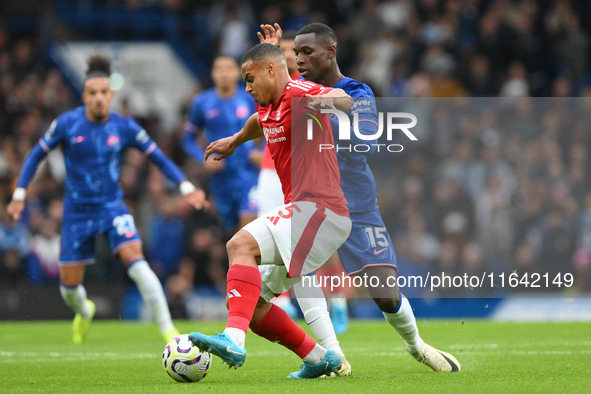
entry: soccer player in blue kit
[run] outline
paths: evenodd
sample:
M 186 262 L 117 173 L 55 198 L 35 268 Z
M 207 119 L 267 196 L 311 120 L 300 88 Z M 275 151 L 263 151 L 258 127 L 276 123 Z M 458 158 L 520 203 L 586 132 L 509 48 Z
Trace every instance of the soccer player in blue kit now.
M 224 161 L 204 160 L 204 150 L 198 140 L 204 131 L 207 142 L 212 142 L 232 135 L 243 127 L 246 121 L 256 110 L 254 99 L 238 86 L 240 72 L 236 60 L 230 56 L 220 55 L 213 61 L 212 71 L 213 87 L 196 96 L 191 103 L 188 122 L 186 123 L 183 144 L 184 150 L 208 170 L 212 174 L 209 185 L 218 211 L 223 221 L 224 228 L 229 234 L 257 218 L 256 193 L 254 192 L 258 179 L 260 159 L 262 155 L 251 140 L 237 148 L 235 153 Z
M 95 305 L 88 297 L 82 283 L 86 265 L 93 263 L 95 258 L 94 241 L 99 234 L 106 234 L 112 251 L 126 265 L 128 274 L 137 285 L 141 295 L 153 314 L 165 341 L 179 334 L 173 324 L 161 283 L 146 261 L 142 251 L 142 245 L 132 216 L 123 201 L 123 193 L 119 183 L 121 161 L 126 148 L 133 147 L 142 151 L 169 178 L 179 184 L 180 191 L 191 205 L 199 209 L 207 205 L 204 192 L 191 184 L 176 165 L 168 159 L 146 132 L 133 119 L 110 112 L 109 107 L 114 94 L 110 87 L 110 60 L 102 55 L 94 55 L 89 58 L 82 98 L 84 105 L 62 114 L 56 119 L 25 160 L 18 182 L 8 209 L 9 215 L 15 220 L 19 219 L 24 208 L 26 189 L 39 163 L 49 151 L 61 144 L 66 164 L 66 177 L 60 258 L 60 292 L 66 304 L 76 312 L 73 324 L 73 343 L 82 343 L 95 312 Z
M 348 204 L 352 226 L 350 236 L 337 251 L 347 274 L 352 275 L 365 275 L 380 278 L 380 285 L 367 289 L 389 324 L 395 329 L 405 342 L 408 352 L 418 361 L 439 372 L 456 372 L 461 370 L 460 364 L 451 354 L 437 350 L 424 342 L 420 337 L 412 309 L 406 297 L 402 296 L 397 285 L 391 287 L 386 284 L 388 278 L 397 276 L 396 257 L 392 242 L 379 212 L 376 183 L 367 162 L 367 155 L 374 151 L 362 153 L 340 148 L 337 153 L 341 179 L 341 186 Z M 356 100 L 354 107 L 347 113 L 351 119 L 356 112 L 359 117 L 359 131 L 365 135 L 375 135 L 377 130 L 377 111 L 373 92 L 367 85 L 343 75 L 340 71 L 336 59 L 337 41 L 335 32 L 327 25 L 313 22 L 298 31 L 294 43 L 298 71 L 303 79 L 335 88 L 340 88 Z M 308 325 L 323 347 L 334 350 L 339 354 L 340 348 L 326 310 L 326 301 L 306 297 L 305 290 L 294 286 L 297 298 Z M 264 25 L 265 36 L 263 42 L 279 45 L 281 34 L 280 25 Z M 372 141 L 362 141 L 352 131 L 350 145 L 358 143 L 371 145 Z M 338 127 L 332 127 L 336 146 L 338 142 Z M 370 98 L 370 100 L 359 100 L 359 98 Z

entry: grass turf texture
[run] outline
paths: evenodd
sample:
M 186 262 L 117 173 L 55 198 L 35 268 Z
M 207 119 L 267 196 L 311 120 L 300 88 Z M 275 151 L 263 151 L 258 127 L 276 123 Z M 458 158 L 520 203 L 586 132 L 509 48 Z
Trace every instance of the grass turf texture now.
M 0 322 L 0 392 L 42 391 L 91 393 L 96 392 L 184 392 L 191 391 L 248 393 L 281 392 L 375 392 L 386 391 L 409 392 L 588 392 L 591 382 L 591 323 L 500 323 L 480 320 L 444 321 L 425 320 L 418 322 L 422 337 L 430 344 L 455 355 L 462 365 L 462 372 L 453 374 L 437 373 L 418 363 L 407 354 L 402 341 L 389 325 L 382 321 L 353 321 L 348 332 L 340 337 L 342 347 L 353 367 L 353 376 L 344 378 L 306 381 L 286 380 L 286 375 L 299 369 L 300 360 L 283 347 L 269 342 L 249 332 L 247 339 L 248 354 L 245 365 L 237 370 L 230 370 L 216 357 L 208 375 L 202 382 L 187 384 L 177 383 L 165 374 L 160 358 L 164 347 L 154 325 L 131 322 L 95 321 L 90 328 L 85 345 L 74 345 L 69 342 L 70 322 Z M 207 333 L 222 329 L 225 324 L 178 321 L 177 326 L 181 332 L 201 331 Z

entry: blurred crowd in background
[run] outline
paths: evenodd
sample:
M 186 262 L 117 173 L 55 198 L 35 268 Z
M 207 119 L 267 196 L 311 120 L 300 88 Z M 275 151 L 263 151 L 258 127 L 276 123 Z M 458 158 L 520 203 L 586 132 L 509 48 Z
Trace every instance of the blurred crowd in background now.
M 189 50 L 200 82 L 194 93 L 211 86 L 208 71 L 215 54 L 230 54 L 239 58 L 255 42 L 259 23 L 279 22 L 284 30 L 296 30 L 311 22 L 324 22 L 334 28 L 338 37 L 338 59 L 342 73 L 369 84 L 377 97 L 451 97 L 504 97 L 504 107 L 457 113 L 435 104 L 429 112 L 430 126 L 423 129 L 418 142 L 399 154 L 373 157 L 381 209 L 395 244 L 401 274 L 431 269 L 453 273 L 512 270 L 575 273 L 577 290 L 591 290 L 591 182 L 590 169 L 591 129 L 585 116 L 591 108 L 590 35 L 591 6 L 587 1 L 563 0 L 521 1 L 448 0 L 242 1 L 135 0 L 115 1 L 36 1 L 2 2 L 0 18 L 0 285 L 57 283 L 59 237 L 65 169 L 59 152 L 51 153 L 28 190 L 26 216 L 15 224 L 6 219 L 5 209 L 27 153 L 57 115 L 81 103 L 60 72 L 52 67 L 44 51 L 47 40 L 169 40 Z M 163 176 L 136 151 L 128 152 L 120 180 L 143 239 L 148 260 L 167 287 L 173 303 L 195 285 L 207 284 L 225 287 L 225 238 L 215 212 L 196 212 L 186 206 Z M 192 179 L 207 188 L 207 173 L 182 152 L 181 142 L 189 99 L 186 106 L 178 109 L 178 126 L 166 130 L 158 118 L 135 118 Z M 87 280 L 124 279 L 123 268 L 110 257 L 105 245 L 98 250 L 100 263 L 89 270 Z M 125 105 L 120 112 L 133 116 Z

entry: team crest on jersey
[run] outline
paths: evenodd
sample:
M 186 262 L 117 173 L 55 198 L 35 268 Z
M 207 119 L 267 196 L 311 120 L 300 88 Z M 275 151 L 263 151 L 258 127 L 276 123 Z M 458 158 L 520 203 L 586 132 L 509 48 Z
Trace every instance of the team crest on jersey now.
M 237 107 L 235 113 L 238 118 L 244 118 L 248 116 L 249 116 L 249 110 L 246 106 L 240 105 L 242 106 Z
M 109 135 L 109 137 L 107 139 L 107 145 L 110 149 L 115 150 L 116 150 L 121 147 L 120 146 L 121 144 L 119 136 L 115 135 Z
M 77 144 L 82 142 L 86 139 L 85 138 L 84 136 L 75 136 L 71 138 L 70 141 L 73 144 Z

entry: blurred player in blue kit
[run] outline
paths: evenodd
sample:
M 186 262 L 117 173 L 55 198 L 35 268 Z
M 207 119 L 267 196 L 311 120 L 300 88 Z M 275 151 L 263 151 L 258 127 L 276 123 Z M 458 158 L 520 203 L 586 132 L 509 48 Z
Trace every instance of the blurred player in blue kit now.
M 375 179 L 367 163 L 367 156 L 375 151 L 375 144 L 369 152 L 356 152 L 352 149 L 339 149 L 337 155 L 341 178 L 341 186 L 348 204 L 352 226 L 351 235 L 337 251 L 348 275 L 365 275 L 379 278 L 380 284 L 374 287 L 368 287 L 368 291 L 388 322 L 405 341 L 408 352 L 418 361 L 427 365 L 436 371 L 455 372 L 461 369 L 459 362 L 450 354 L 440 351 L 425 343 L 420 337 L 412 309 L 406 297 L 402 296 L 397 286 L 388 287 L 388 278 L 397 276 L 396 257 L 392 242 L 379 211 Z M 359 131 L 365 135 L 375 135 L 378 127 L 377 111 L 373 92 L 367 85 L 341 74 L 336 59 L 337 43 L 336 34 L 329 26 L 314 22 L 298 30 L 294 43 L 298 71 L 303 79 L 324 85 L 342 89 L 353 98 L 370 98 L 370 100 L 356 100 L 353 108 L 347 113 L 351 119 L 356 112 L 359 117 Z M 342 355 L 337 339 L 326 309 L 326 300 L 309 295 L 311 290 L 297 284 L 294 290 L 306 321 L 321 345 Z M 278 24 L 264 26 L 265 37 L 259 36 L 261 41 L 280 46 L 281 30 Z M 363 141 L 351 131 L 351 141 L 338 141 L 338 126 L 333 125 L 335 145 L 373 144 L 378 141 Z
M 213 87 L 196 96 L 192 101 L 183 139 L 184 150 L 211 173 L 209 187 L 211 191 L 218 211 L 223 221 L 224 229 L 230 234 L 257 218 L 256 189 L 262 152 L 250 141 L 237 148 L 236 152 L 225 161 L 204 160 L 204 150 L 199 140 L 205 132 L 205 143 L 212 142 L 232 135 L 243 127 L 246 121 L 255 111 L 255 103 L 251 96 L 238 86 L 240 72 L 236 60 L 229 56 L 220 55 L 214 60 L 212 70 Z
M 170 179 L 177 183 L 181 192 L 190 204 L 199 209 L 207 205 L 204 192 L 194 187 L 175 164 L 168 159 L 146 132 L 133 119 L 110 112 L 110 104 L 115 94 L 110 88 L 111 60 L 99 54 L 88 58 L 88 67 L 83 86 L 84 105 L 59 115 L 25 160 L 8 212 L 13 220 L 18 220 L 24 208 L 26 189 L 40 162 L 50 150 L 62 145 L 66 168 L 66 177 L 60 259 L 60 292 L 66 304 L 76 312 L 73 324 L 73 343 L 82 343 L 95 313 L 95 305 L 87 296 L 85 288 L 82 283 L 86 265 L 94 263 L 95 257 L 94 243 L 97 236 L 103 233 L 107 236 L 111 250 L 116 254 L 127 268 L 128 275 L 136 284 L 144 301 L 149 307 L 157 322 L 162 336 L 166 342 L 178 333 L 172 322 L 165 295 L 159 280 L 146 261 L 142 251 L 142 244 L 132 216 L 123 201 L 123 193 L 119 183 L 121 162 L 126 148 L 132 147 L 140 150 Z

